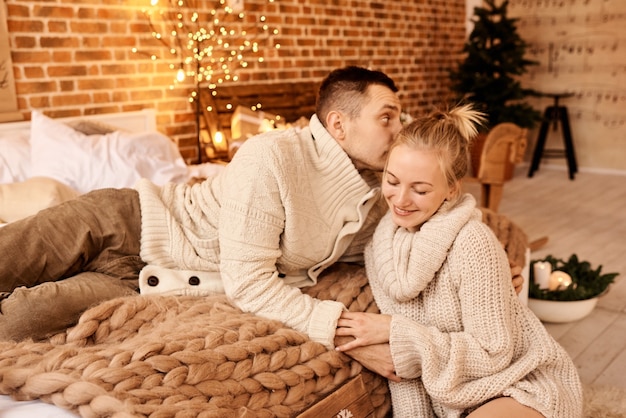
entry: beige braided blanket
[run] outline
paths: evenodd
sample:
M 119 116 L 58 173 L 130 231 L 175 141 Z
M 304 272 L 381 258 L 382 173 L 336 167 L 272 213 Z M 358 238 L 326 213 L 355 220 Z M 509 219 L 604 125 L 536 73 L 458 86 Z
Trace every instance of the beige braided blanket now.
M 307 409 L 356 375 L 361 374 L 378 418 L 391 411 L 386 381 L 343 354 L 328 350 L 299 333 L 277 322 L 246 314 L 230 305 L 224 296 L 201 298 L 192 297 L 134 296 L 111 300 L 84 312 L 76 326 L 43 342 L 0 343 L 0 393 L 10 395 L 19 400 L 41 399 L 86 417 L 220 417 L 291 417 Z M 305 291 L 314 298 L 339 300 L 352 311 L 378 312 L 362 267 L 346 264 L 337 264 L 325 272 L 317 285 Z M 505 217 L 483 209 L 483 220 L 493 229 L 513 262 L 523 266 L 527 242 L 526 234 Z
M 503 246 L 511 263 L 522 268 L 528 260 L 526 260 L 526 252 L 529 246 L 528 238 L 525 232 L 516 224 L 507 217 L 503 215 L 486 208 L 481 208 L 483 222 L 489 226 Z
M 19 400 L 40 399 L 87 417 L 290 417 L 306 409 L 361 372 L 377 416 L 383 417 L 390 409 L 386 382 L 343 354 L 327 350 L 320 344 L 312 342 L 303 334 L 286 327 L 281 323 L 243 313 L 229 304 L 224 296 L 196 297 L 134 296 L 110 300 L 85 312 L 76 326 L 43 342 L 0 343 L 0 393 L 10 395 Z M 307 291 L 314 297 L 339 299 L 352 310 L 377 312 L 362 268 L 338 264 L 314 287 Z

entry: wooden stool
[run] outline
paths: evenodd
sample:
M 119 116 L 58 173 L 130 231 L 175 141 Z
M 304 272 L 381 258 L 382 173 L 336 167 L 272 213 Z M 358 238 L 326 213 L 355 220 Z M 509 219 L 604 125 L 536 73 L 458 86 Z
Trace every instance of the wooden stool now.
M 572 139 L 567 108 L 559 105 L 559 99 L 573 96 L 573 93 L 565 93 L 563 94 L 543 94 L 541 95 L 553 97 L 554 101 L 554 105 L 546 108 L 543 121 L 541 125 L 537 141 L 535 145 L 533 156 L 530 168 L 528 173 L 528 177 L 532 177 L 534 173 L 539 167 L 540 161 L 543 155 L 547 158 L 556 158 L 563 157 L 567 158 L 569 177 L 572 181 L 575 174 L 578 170 L 573 141 Z M 561 123 L 563 142 L 564 140 L 564 149 L 544 149 L 547 137 L 548 130 L 550 123 L 553 123 L 554 130 L 557 130 L 559 121 Z

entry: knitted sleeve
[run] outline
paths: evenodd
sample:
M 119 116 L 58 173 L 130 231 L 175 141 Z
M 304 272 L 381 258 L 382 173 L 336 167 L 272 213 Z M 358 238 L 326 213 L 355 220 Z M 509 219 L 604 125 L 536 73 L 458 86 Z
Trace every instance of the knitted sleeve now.
M 506 256 L 501 245 L 485 225 L 478 221 L 471 221 L 461 231 L 449 254 L 448 259 L 438 274 L 438 280 L 444 282 L 446 297 L 432 295 L 429 289 L 425 290 L 424 299 L 432 298 L 428 310 L 437 312 L 430 322 L 437 324 L 428 326 L 399 315 L 393 315 L 390 342 L 397 374 L 405 378 L 415 378 L 420 376 L 430 396 L 446 404 L 464 407 L 468 402 L 475 405 L 477 398 L 487 400 L 511 382 L 519 379 L 532 369 L 532 365 L 520 366 L 518 370 L 508 368 L 514 355 L 514 331 L 511 300 L 515 297 Z M 459 329 L 453 332 L 445 330 L 446 317 L 454 323 L 454 315 L 458 310 L 461 316 Z M 453 298 L 456 292 L 458 299 Z M 514 373 L 525 373 L 518 376 Z
M 267 147 L 257 146 L 253 143 L 241 148 L 222 175 L 222 205 L 219 222 L 220 268 L 226 294 L 236 306 L 243 310 L 271 319 L 276 319 L 297 330 L 308 334 L 311 339 L 332 348 L 336 323 L 344 307 L 341 303 L 333 301 L 320 301 L 302 293 L 300 289 L 286 284 L 277 271 L 277 261 L 281 254 L 280 244 L 285 226 L 285 207 L 281 200 L 282 188 L 294 186 L 285 183 L 286 179 L 298 179 L 297 173 L 287 172 L 288 168 L 275 157 Z

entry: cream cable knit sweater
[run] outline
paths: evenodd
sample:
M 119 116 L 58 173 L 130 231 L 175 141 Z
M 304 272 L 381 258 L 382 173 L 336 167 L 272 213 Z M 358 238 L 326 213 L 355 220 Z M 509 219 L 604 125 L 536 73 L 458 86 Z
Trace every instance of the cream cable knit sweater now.
M 511 285 L 510 269 L 503 248 L 489 228 L 484 224 L 471 196 L 466 194 L 454 208 L 446 204 L 415 234 L 395 225 L 388 214 L 382 219 L 365 253 L 367 272 L 375 299 L 381 311 L 392 315 L 390 342 L 396 373 L 405 380 L 400 383 L 390 382 L 393 409 L 395 417 L 457 417 L 495 397 L 509 396 L 551 418 L 579 418 L 582 413 L 582 395 L 580 382 L 575 367 L 565 351 L 557 344 L 530 310 L 519 302 Z
M 338 302 L 317 300 L 302 294 L 298 287 L 313 285 L 323 270 L 342 257 L 362 256 L 363 250 L 384 210 L 379 198 L 379 179 L 375 173 L 359 173 L 347 155 L 314 115 L 308 128 L 274 131 L 249 139 L 238 151 L 234 158 L 217 177 L 195 185 L 169 184 L 161 188 L 146 181 L 138 183 L 142 214 L 141 257 L 149 264 L 176 270 L 219 271 L 227 295 L 241 309 L 272 319 L 276 319 L 297 330 L 307 333 L 312 339 L 332 348 L 337 319 L 345 306 Z

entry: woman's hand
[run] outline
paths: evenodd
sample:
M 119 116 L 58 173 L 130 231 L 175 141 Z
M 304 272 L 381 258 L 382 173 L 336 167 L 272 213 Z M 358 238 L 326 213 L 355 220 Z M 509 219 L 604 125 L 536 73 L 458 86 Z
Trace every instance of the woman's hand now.
M 522 275 L 522 267 L 516 265 L 510 261 L 509 260 L 509 265 L 511 269 L 512 278 L 512 282 L 516 292 L 519 296 L 523 288 L 524 281 L 524 277 Z
M 387 343 L 389 340 L 391 316 L 380 314 L 357 312 L 343 312 L 337 323 L 336 336 L 349 336 L 354 337 L 354 340 L 336 347 L 337 351 L 346 351 L 354 349 L 358 347 Z

